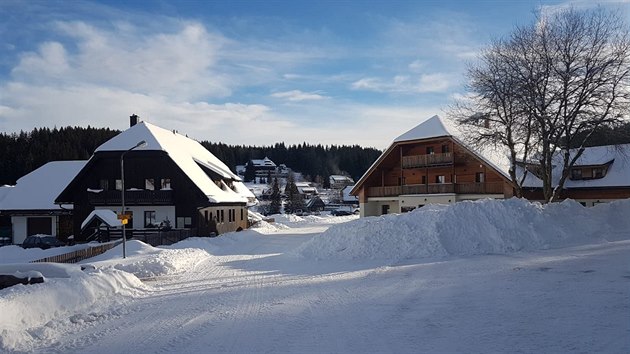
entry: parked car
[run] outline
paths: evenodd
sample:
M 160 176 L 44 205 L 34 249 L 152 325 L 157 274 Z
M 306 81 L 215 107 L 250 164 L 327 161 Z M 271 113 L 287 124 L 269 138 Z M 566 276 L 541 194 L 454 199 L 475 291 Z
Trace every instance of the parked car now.
M 21 246 L 26 249 L 29 248 L 35 248 L 48 249 L 54 247 L 66 246 L 65 244 L 53 236 L 47 235 L 33 235 L 27 237 Z
M 353 215 L 353 212 L 349 210 L 343 209 L 339 209 L 331 211 L 331 214 L 335 216 L 346 216 Z

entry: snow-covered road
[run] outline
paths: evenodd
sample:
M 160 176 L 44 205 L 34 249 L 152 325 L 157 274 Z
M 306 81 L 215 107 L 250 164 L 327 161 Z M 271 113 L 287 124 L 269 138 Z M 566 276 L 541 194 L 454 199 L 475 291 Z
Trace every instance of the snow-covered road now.
M 621 352 L 630 347 L 629 295 L 630 279 L 630 242 L 625 241 L 524 254 L 479 256 L 428 261 L 413 261 L 384 267 L 374 262 L 322 261 L 300 259 L 286 253 L 322 230 L 314 226 L 266 236 L 250 232 L 237 241 L 228 242 L 186 274 L 147 280 L 151 290 L 126 305 L 124 309 L 103 308 L 101 313 L 85 314 L 94 320 L 82 325 L 55 326 L 60 335 L 57 342 L 33 347 L 33 352 L 84 353 L 175 353 L 228 352 L 232 353 L 277 352 L 303 353 L 308 352 L 344 353 L 353 352 L 548 352 Z

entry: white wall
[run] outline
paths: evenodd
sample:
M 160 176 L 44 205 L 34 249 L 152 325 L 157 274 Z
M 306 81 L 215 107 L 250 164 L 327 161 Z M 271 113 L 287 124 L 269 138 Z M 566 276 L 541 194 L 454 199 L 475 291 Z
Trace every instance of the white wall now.
M 156 221 L 158 224 L 164 220 L 168 219 L 170 222 L 172 227 L 175 227 L 176 220 L 175 213 L 175 206 L 126 206 L 125 210 L 133 212 L 133 224 L 134 228 L 139 229 L 144 228 L 144 211 L 156 211 Z M 108 209 L 113 211 L 117 214 L 121 212 L 120 207 L 116 208 L 108 207 L 98 207 L 95 209 Z

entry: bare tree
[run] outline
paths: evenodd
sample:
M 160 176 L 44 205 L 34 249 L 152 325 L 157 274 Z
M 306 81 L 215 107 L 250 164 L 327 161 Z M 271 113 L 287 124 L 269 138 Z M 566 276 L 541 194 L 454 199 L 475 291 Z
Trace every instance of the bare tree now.
M 602 9 L 582 11 L 571 9 L 541 17 L 532 25 L 516 29 L 507 40 L 498 41 L 483 52 L 480 62 L 469 69 L 468 74 L 471 102 L 456 104 L 456 115 L 472 141 L 503 145 L 509 149 L 512 166 L 510 174 L 518 193 L 525 177 L 514 172 L 519 161 L 526 163 L 531 160 L 535 162 L 537 175 L 543 181 L 543 193 L 545 201 L 553 201 L 558 199 L 572 167 L 581 156 L 593 132 L 599 128 L 615 126 L 630 117 L 630 40 L 627 23 L 617 14 Z M 469 129 L 479 123 L 480 116 L 491 123 L 487 128 Z M 558 178 L 552 175 L 554 164 L 562 171 Z M 570 151 L 570 145 L 579 147 Z

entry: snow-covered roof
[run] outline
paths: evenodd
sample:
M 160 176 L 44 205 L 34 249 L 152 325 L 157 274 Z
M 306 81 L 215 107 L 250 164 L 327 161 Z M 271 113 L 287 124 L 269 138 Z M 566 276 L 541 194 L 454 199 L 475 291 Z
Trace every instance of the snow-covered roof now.
M 329 178 L 330 181 L 341 182 L 347 181 L 351 183 L 354 183 L 353 179 L 347 176 L 339 175 L 330 175 Z
M 426 120 L 415 127 L 396 138 L 393 142 L 398 142 L 433 138 L 445 136 L 453 136 L 458 134 L 458 132 L 454 130 L 455 126 L 449 124 L 436 114 L 434 116 Z
M 60 206 L 54 203 L 55 199 L 66 187 L 69 183 L 85 165 L 87 161 L 54 161 L 46 164 L 19 179 L 14 187 L 2 188 L 7 191 L 6 195 L 0 202 L 0 209 L 5 210 L 61 210 Z M 73 206 L 64 206 L 64 209 L 71 209 Z
M 99 219 L 108 226 L 113 227 L 119 227 L 122 225 L 121 220 L 118 219 L 116 213 L 108 209 L 98 209 L 92 211 L 81 224 L 81 229 L 83 229 L 90 223 L 95 219 Z
M 255 167 L 264 167 L 262 166 L 271 167 L 276 167 L 276 164 L 271 160 L 267 157 L 263 158 L 265 159 L 252 159 L 251 162 Z
M 174 131 L 167 130 L 147 122 L 143 121 L 122 132 L 97 148 L 95 152 L 108 151 L 124 151 L 134 146 L 139 142 L 144 140 L 147 144 L 142 150 L 164 151 L 198 187 L 208 197 L 209 201 L 216 203 L 229 202 L 247 202 L 248 196 L 239 193 L 230 188 L 220 188 L 204 171 L 200 166 L 207 168 L 223 178 L 238 182 L 242 179 L 235 174 L 223 163 L 198 142 Z
M 584 166 L 596 166 L 609 164 L 605 176 L 601 178 L 577 180 L 568 179 L 565 181 L 564 188 L 585 188 L 608 187 L 626 187 L 630 186 L 630 144 L 625 144 L 621 145 L 611 145 L 585 148 L 583 154 L 576 162 L 575 167 Z M 562 173 L 562 156 L 559 154 L 554 157 L 554 168 L 552 172 L 553 184 L 557 185 Z M 531 173 L 529 173 L 524 184 L 525 187 L 542 187 L 542 181 Z M 578 150 L 571 150 L 572 155 Z
M 348 186 L 343 189 L 342 190 L 342 198 L 343 202 L 351 202 L 358 203 L 359 200 L 357 196 L 354 196 L 350 194 L 351 191 L 354 187 L 354 185 L 350 186 Z

